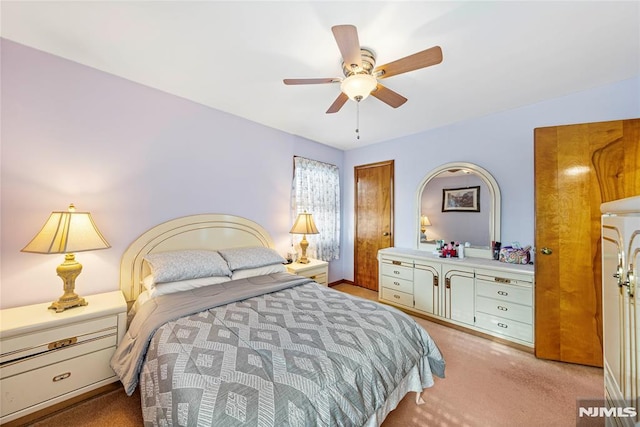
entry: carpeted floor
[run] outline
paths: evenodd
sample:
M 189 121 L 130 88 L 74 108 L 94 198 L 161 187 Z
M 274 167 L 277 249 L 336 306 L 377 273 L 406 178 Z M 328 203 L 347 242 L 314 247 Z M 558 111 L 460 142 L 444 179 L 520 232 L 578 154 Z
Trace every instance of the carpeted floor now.
M 468 426 L 568 427 L 576 425 L 576 401 L 580 398 L 603 399 L 603 369 L 537 359 L 531 354 L 422 319 L 415 318 L 435 340 L 447 362 L 446 379 L 436 378 L 436 385 L 422 394 L 426 404 L 415 405 L 415 394 L 408 395 L 384 422 L 383 427 Z M 66 427 L 85 426 L 131 427 L 142 425 L 139 394 L 127 398 L 123 390 L 119 389 L 74 406 L 37 422 L 34 426 L 57 426 Z M 370 299 L 377 299 L 377 293 L 342 283 L 334 288 Z

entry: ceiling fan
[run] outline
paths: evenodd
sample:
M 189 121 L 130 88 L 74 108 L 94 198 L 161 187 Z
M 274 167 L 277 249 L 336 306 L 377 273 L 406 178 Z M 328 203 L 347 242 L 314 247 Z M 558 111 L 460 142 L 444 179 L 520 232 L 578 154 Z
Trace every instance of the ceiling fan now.
M 359 102 L 371 95 L 394 108 L 401 106 L 407 101 L 405 97 L 379 83 L 378 80 L 438 64 L 442 61 L 442 49 L 438 46 L 432 47 L 381 66 L 375 67 L 375 53 L 370 49 L 361 47 L 359 41 L 356 27 L 352 25 L 339 25 L 331 27 L 343 60 L 342 65 L 345 78 L 319 78 L 297 79 L 283 79 L 285 85 L 293 85 L 341 83 L 341 93 L 325 113 L 337 113 L 349 99 Z

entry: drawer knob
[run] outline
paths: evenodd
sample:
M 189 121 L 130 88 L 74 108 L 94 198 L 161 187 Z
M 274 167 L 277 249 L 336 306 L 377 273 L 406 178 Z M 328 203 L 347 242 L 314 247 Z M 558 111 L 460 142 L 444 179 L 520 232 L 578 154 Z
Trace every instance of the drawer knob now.
M 54 376 L 52 380 L 54 382 L 56 382 L 61 381 L 70 377 L 71 376 L 71 372 L 65 372 L 65 373 L 58 375 Z
M 309 276 L 309 278 L 313 280 L 317 278 L 316 277 L 314 274 L 313 276 Z
M 500 291 L 496 292 L 500 295 L 504 296 L 508 296 L 508 292 L 502 291 Z
M 399 299 L 400 299 L 400 296 L 399 295 L 395 295 L 394 293 L 394 298 Z
M 501 323 L 497 323 L 497 327 L 498 326 L 502 328 L 507 328 L 509 327 L 505 324 Z
M 508 308 L 501 306 L 497 306 L 498 310 L 504 311 L 508 311 Z
M 499 277 L 494 277 L 494 281 L 501 283 L 509 283 L 511 282 L 510 279 L 503 278 Z
M 394 270 L 393 274 L 394 272 L 394 274 L 398 275 L 401 273 L 399 271 L 395 270 Z
M 393 285 L 400 286 L 400 283 L 398 282 L 392 282 L 395 284 Z

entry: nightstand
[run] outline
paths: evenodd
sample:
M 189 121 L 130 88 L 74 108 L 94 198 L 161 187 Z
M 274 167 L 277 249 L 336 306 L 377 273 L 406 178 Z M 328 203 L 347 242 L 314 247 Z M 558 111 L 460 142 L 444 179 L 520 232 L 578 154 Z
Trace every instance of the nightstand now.
M 58 313 L 47 308 L 50 302 L 34 305 L 0 310 L 0 387 L 2 391 L 0 405 L 0 425 L 104 386 L 119 380 L 108 363 L 126 330 L 126 302 L 120 290 L 86 297 L 88 305 L 74 308 Z
M 295 262 L 286 265 L 287 269 L 290 273 L 307 277 L 314 280 L 321 285 L 328 286 L 328 262 L 309 258 L 309 263 L 305 264 Z

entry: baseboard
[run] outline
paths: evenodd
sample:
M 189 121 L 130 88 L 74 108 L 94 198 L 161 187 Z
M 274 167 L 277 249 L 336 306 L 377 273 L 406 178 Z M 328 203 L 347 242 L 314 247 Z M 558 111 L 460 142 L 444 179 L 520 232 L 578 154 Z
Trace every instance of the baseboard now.
M 344 279 L 342 279 L 337 281 L 329 283 L 328 286 L 331 287 L 336 286 L 340 284 L 345 284 L 354 285 L 354 283 L 355 282 Z

